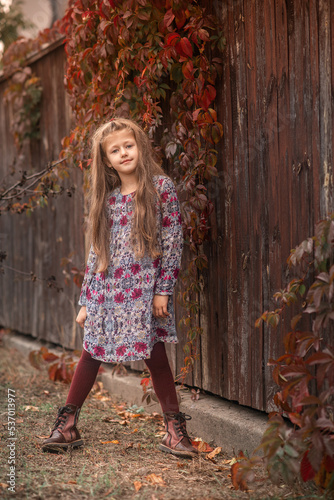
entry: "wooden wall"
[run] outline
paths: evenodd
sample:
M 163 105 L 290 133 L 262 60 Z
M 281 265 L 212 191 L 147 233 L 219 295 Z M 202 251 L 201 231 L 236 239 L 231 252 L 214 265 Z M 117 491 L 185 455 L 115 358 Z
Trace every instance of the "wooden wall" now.
M 255 319 L 266 309 L 274 307 L 271 295 L 286 283 L 290 276 L 285 262 L 292 248 L 313 233 L 315 222 L 333 210 L 333 166 L 334 0 L 213 0 L 212 7 L 221 17 L 226 40 L 226 49 L 223 58 L 223 74 L 219 88 L 218 113 L 224 128 L 218 166 L 220 176 L 209 184 L 209 195 L 216 205 L 211 220 L 211 242 L 206 244 L 206 252 L 209 258 L 209 270 L 203 273 L 203 292 L 201 298 L 201 313 L 196 320 L 204 329 L 199 346 L 201 357 L 188 383 L 233 401 L 262 410 L 271 410 L 274 388 L 267 362 L 270 357 L 277 357 L 282 351 L 282 335 L 289 327 L 288 317 L 276 333 L 254 328 Z M 5 217 L 0 220 L 1 246 L 9 253 L 8 264 L 46 277 L 53 274 L 60 278 L 59 260 L 74 250 L 78 264 L 83 263 L 83 213 L 80 172 L 72 172 L 70 182 L 75 183 L 78 189 L 74 199 L 61 198 L 51 202 L 49 210 L 39 210 L 28 220 L 25 215 Z M 81 334 L 74 322 L 78 289 L 68 288 L 65 294 L 58 294 L 42 285 L 16 279 L 7 271 L 1 278 L 0 324 L 72 347 L 80 345 Z M 64 58 L 63 49 L 59 47 L 34 63 L 32 67 L 43 80 L 43 139 L 30 158 L 30 166 L 38 169 L 57 157 L 62 136 L 69 130 L 70 122 L 69 110 L 62 84 Z M 0 118 L 2 170 L 8 168 L 15 154 L 8 130 L 8 119 L 0 100 Z M 184 337 L 180 333 L 180 344 L 169 348 L 173 364 L 178 372 L 182 365 Z M 1 95 L 6 84 L 1 80 L 0 89 Z
M 0 277 L 0 324 L 26 334 L 70 347 L 81 347 L 81 333 L 75 322 L 79 289 L 72 284 L 69 288 L 65 284 L 60 263 L 61 259 L 73 253 L 74 262 L 82 268 L 84 264 L 83 208 L 82 177 L 79 169 L 73 169 L 65 183 L 65 187 L 75 186 L 76 190 L 72 198 L 64 194 L 58 198 L 50 199 L 48 208 L 37 208 L 30 217 L 25 214 L 15 215 L 1 215 L 0 220 L 0 248 L 9 255 L 3 264 L 28 274 L 32 271 L 38 278 L 47 279 L 52 275 L 56 277 L 57 284 L 64 288 L 64 293 L 59 293 L 54 289 L 47 287 L 46 282 L 32 282 L 29 276 L 7 269 Z M 61 140 L 70 129 L 71 115 L 70 108 L 63 84 L 64 79 L 65 55 L 62 44 L 56 43 L 31 59 L 30 67 L 35 74 L 40 77 L 43 89 L 41 124 L 41 140 L 35 140 L 25 146 L 20 157 L 15 147 L 10 129 L 11 111 L 9 106 L 4 104 L 3 95 L 8 83 L 4 79 L 0 79 L 0 143 L 1 155 L 0 178 L 10 186 L 16 177 L 11 177 L 11 166 L 15 161 L 17 171 L 27 170 L 27 174 L 43 170 L 50 161 L 57 160 L 61 147 Z
M 254 408 L 271 410 L 274 390 L 268 359 L 282 354 L 282 337 L 289 327 L 289 317 L 284 321 L 282 330 L 270 333 L 266 328 L 254 329 L 254 321 L 265 310 L 276 306 L 270 299 L 273 293 L 287 283 L 289 276 L 286 261 L 291 249 L 313 233 L 315 222 L 333 210 L 333 158 L 334 0 L 230 0 L 214 2 L 216 10 L 221 13 L 226 42 L 226 48 L 218 109 L 224 132 L 219 164 L 219 179 L 210 185 L 210 194 L 215 202 L 215 211 L 211 219 L 212 239 L 206 248 L 210 264 L 209 272 L 204 275 L 205 286 L 202 298 L 203 305 L 199 321 L 204 328 L 201 344 L 201 368 L 195 372 L 194 384 L 216 394 Z

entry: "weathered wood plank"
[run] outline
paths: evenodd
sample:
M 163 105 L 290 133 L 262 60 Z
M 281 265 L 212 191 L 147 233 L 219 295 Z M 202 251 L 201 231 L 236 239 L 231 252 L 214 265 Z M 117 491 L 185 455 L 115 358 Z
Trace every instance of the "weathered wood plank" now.
M 332 77 L 333 67 L 331 67 L 333 46 L 333 24 L 331 27 L 331 6 L 333 9 L 333 2 L 329 2 L 325 0 L 319 0 L 319 57 L 320 63 L 319 67 L 320 71 L 319 79 L 320 93 L 320 114 L 321 118 L 320 123 L 320 184 L 321 188 L 320 193 L 320 205 L 321 215 L 323 216 L 333 211 L 334 207 L 333 198 L 333 152 L 332 133 L 333 125 L 332 86 Z
M 25 333 L 69 347 L 81 347 L 82 334 L 75 322 L 79 289 L 73 284 L 69 287 L 65 287 L 60 262 L 61 258 L 74 254 L 77 266 L 83 266 L 84 262 L 83 233 L 82 229 L 83 213 L 82 173 L 72 169 L 69 180 L 65 182 L 65 188 L 74 185 L 78 188 L 72 198 L 65 195 L 56 199 L 50 199 L 48 209 L 36 209 L 29 218 L 25 215 L 3 215 L 0 222 L 1 248 L 7 251 L 9 257 L 4 264 L 28 273 L 32 272 L 40 278 L 46 279 L 52 275 L 56 277 L 57 283 L 64 287 L 64 293 L 58 293 L 53 289 L 48 288 L 45 282 L 32 282 L 30 278 L 8 270 L 0 279 L 1 294 L 0 319 L 1 324 Z M 59 46 L 43 57 L 33 59 L 32 69 L 41 79 L 43 90 L 41 122 L 41 141 L 33 141 L 24 147 L 21 161 L 18 157 L 9 128 L 10 118 L 10 110 L 4 106 L 2 97 L 7 82 L 3 79 L 0 84 L 0 121 L 2 157 L 1 177 L 10 170 L 10 166 L 16 158 L 18 169 L 32 172 L 42 170 L 49 161 L 56 160 L 61 149 L 61 140 L 69 129 L 71 115 L 63 85 L 65 57 L 63 46 Z

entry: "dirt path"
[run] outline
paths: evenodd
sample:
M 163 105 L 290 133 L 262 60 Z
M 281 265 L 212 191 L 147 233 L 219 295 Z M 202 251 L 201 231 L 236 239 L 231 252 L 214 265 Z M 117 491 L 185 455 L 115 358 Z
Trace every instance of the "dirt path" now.
M 45 370 L 37 371 L 23 355 L 14 350 L 9 352 L 0 346 L 1 421 L 0 498 L 59 499 L 132 499 L 136 500 L 217 499 L 233 499 L 302 498 L 291 494 L 287 488 L 273 486 L 267 481 L 260 481 L 257 490 L 247 493 L 234 490 L 231 484 L 229 457 L 221 453 L 212 462 L 202 455 L 193 459 L 182 459 L 160 452 L 157 447 L 163 431 L 162 418 L 156 414 L 151 415 L 136 407 L 128 408 L 126 402 L 115 401 L 98 384 L 86 401 L 80 416 L 79 428 L 85 443 L 83 447 L 64 454 L 49 454 L 41 452 L 40 444 L 54 422 L 58 406 L 63 406 L 69 386 L 49 381 Z M 8 394 L 13 394 L 15 390 L 15 433 L 16 441 L 10 440 L 8 425 Z M 15 494 L 8 490 L 10 479 L 15 479 Z M 15 478 L 14 469 L 10 469 L 9 460 L 15 460 Z

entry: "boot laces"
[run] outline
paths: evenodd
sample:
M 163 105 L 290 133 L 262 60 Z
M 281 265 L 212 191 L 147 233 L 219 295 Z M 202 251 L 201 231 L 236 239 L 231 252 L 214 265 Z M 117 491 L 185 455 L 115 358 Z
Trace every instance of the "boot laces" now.
M 184 436 L 182 437 L 188 438 L 186 439 L 190 440 L 190 438 L 187 432 L 186 426 L 186 422 L 187 420 L 191 420 L 191 416 L 181 412 L 180 412 L 173 415 L 173 420 L 174 418 L 177 422 L 176 427 L 178 432 Z
M 64 425 L 66 421 L 68 414 L 72 412 L 71 408 L 69 406 L 66 406 L 59 408 L 57 417 L 53 427 L 52 432 L 58 428 L 60 428 L 61 429 Z

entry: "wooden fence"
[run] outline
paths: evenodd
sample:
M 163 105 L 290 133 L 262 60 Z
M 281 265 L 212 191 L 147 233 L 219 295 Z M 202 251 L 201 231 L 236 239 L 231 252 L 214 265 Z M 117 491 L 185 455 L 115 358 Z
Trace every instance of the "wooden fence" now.
M 30 215 L 4 215 L 0 217 L 0 248 L 7 253 L 7 259 L 2 263 L 17 271 L 5 269 L 5 274 L 0 277 L 0 324 L 26 334 L 70 347 L 79 347 L 81 343 L 81 334 L 75 322 L 79 290 L 74 284 L 69 287 L 65 285 L 60 260 L 73 254 L 73 259 L 78 266 L 83 267 L 84 259 L 83 208 L 82 177 L 80 169 L 73 169 L 66 183 L 67 187 L 73 186 L 77 189 L 71 198 L 64 194 L 60 198 L 49 199 L 49 206 L 45 208 L 38 208 Z M 40 77 L 43 89 L 41 117 L 41 140 L 33 141 L 24 148 L 20 158 L 15 147 L 10 129 L 10 106 L 4 104 L 3 95 L 8 83 L 2 78 L 0 82 L 0 119 L 1 177 L 9 186 L 13 181 L 11 175 L 11 167 L 15 162 L 17 171 L 37 172 L 43 170 L 50 161 L 57 160 L 61 147 L 61 140 L 70 129 L 71 115 L 70 108 L 64 88 L 65 55 L 62 43 L 56 43 L 33 57 L 29 62 L 33 72 Z M 53 288 L 48 288 L 46 281 L 32 281 L 29 272 L 44 280 L 54 276 L 58 285 L 64 288 L 64 293 L 58 292 Z
M 218 113 L 224 127 L 224 137 L 220 146 L 219 177 L 209 185 L 209 195 L 216 205 L 211 220 L 211 241 L 205 245 L 210 268 L 204 273 L 200 315 L 196 320 L 204 330 L 199 347 L 201 358 L 188 382 L 209 392 L 260 410 L 271 410 L 274 386 L 267 360 L 282 353 L 282 336 L 289 326 L 288 318 L 276 333 L 255 329 L 254 322 L 265 309 L 272 308 L 271 295 L 286 283 L 289 277 L 286 261 L 291 249 L 313 232 L 315 222 L 333 210 L 333 156 L 334 0 L 214 0 L 211 7 L 221 16 L 226 39 L 222 78 L 219 93 Z M 77 263 L 83 263 L 83 207 L 80 175 L 73 170 L 70 181 L 78 187 L 74 200 L 62 198 L 51 202 L 48 210 L 38 211 L 29 219 L 24 216 L 5 216 L 1 222 L 1 245 L 9 254 L 8 265 L 30 271 L 44 277 L 54 274 L 60 280 L 59 260 L 74 250 Z M 72 287 L 59 294 L 38 284 L 20 280 L 13 282 L 13 275 L 7 272 L 0 279 L 1 294 L 0 323 L 37 337 L 55 341 L 71 347 L 79 346 L 82 333 L 75 327 L 74 318 L 78 290 Z M 40 147 L 31 158 L 31 165 L 38 169 L 57 156 L 61 137 L 69 130 L 70 116 L 62 83 L 64 59 L 63 49 L 59 46 L 32 64 L 33 69 L 42 79 L 44 90 L 42 128 L 44 132 Z M 3 170 L 8 169 L 15 153 L 8 132 L 8 122 L 1 99 L 0 106 L 0 124 Z M 177 372 L 182 367 L 184 338 L 181 334 L 179 346 L 170 346 L 170 356 Z M 0 97 L 7 83 L 0 81 Z

